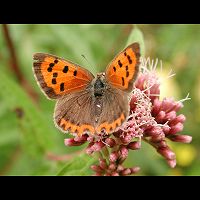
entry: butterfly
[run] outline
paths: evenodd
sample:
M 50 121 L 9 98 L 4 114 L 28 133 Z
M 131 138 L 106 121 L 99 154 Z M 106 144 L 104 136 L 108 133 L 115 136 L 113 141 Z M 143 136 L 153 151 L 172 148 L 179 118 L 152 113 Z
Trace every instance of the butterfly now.
M 110 63 L 104 72 L 99 73 L 95 76 L 89 71 L 81 66 L 70 61 L 50 54 L 42 53 L 36 53 L 32 56 L 34 60 L 33 65 L 33 70 L 37 82 L 44 94 L 50 99 L 57 100 L 54 112 L 54 122 L 57 128 L 64 132 L 68 132 L 80 136 L 86 133 L 92 135 L 104 133 L 110 134 L 117 130 L 127 119 L 130 111 L 129 108 L 130 95 L 133 89 L 133 85 L 139 70 L 140 48 L 139 43 L 133 43 L 120 52 Z

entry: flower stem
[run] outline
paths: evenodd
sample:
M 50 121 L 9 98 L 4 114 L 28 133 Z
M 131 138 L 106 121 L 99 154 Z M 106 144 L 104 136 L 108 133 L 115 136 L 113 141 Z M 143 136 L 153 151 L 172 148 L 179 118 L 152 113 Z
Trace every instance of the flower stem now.
M 103 158 L 102 157 L 108 162 L 106 163 L 109 163 L 109 151 L 107 147 L 108 146 L 104 146 L 101 151 L 101 155 L 103 156 L 99 158 Z

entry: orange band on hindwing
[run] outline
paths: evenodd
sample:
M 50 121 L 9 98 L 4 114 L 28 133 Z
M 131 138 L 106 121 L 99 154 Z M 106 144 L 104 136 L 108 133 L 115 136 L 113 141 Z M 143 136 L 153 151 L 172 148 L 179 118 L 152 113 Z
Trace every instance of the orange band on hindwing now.
M 97 134 L 101 133 L 102 130 L 106 131 L 106 133 L 109 133 L 113 131 L 122 124 L 125 120 L 124 114 L 122 113 L 120 117 L 113 122 L 111 123 L 105 122 L 99 126 L 95 129 L 93 126 L 84 124 L 79 126 L 72 124 L 71 122 L 67 121 L 63 118 L 61 119 L 59 123 L 58 122 L 60 129 L 61 127 L 64 131 L 68 131 L 73 133 L 77 133 L 78 136 L 80 136 L 84 134 L 84 132 L 88 132 L 92 134 L 99 133 Z
M 63 117 L 60 121 L 59 125 L 64 131 L 68 131 L 67 130 L 73 133 L 77 133 L 78 136 L 81 136 L 83 133 L 88 131 L 89 132 L 92 134 L 96 133 L 95 132 L 94 126 L 93 128 L 91 125 L 85 125 L 87 124 L 83 125 L 85 124 L 78 126 L 73 124 L 68 121 L 66 121 Z
M 99 133 L 101 133 L 102 130 L 105 130 L 107 133 L 112 132 L 118 127 L 125 121 L 125 117 L 123 113 L 122 113 L 120 117 L 118 119 L 111 123 L 105 122 L 100 125 L 96 128 L 96 132 Z

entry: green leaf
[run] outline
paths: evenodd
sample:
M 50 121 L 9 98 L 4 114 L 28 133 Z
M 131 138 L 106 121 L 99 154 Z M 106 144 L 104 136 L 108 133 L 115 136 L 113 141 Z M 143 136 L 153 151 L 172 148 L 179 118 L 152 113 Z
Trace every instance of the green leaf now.
M 47 122 L 41 113 L 24 91 L 16 82 L 12 80 L 9 76 L 2 72 L 0 75 L 1 84 L 0 85 L 0 95 L 4 102 L 7 106 L 12 113 L 17 109 L 19 109 L 23 112 L 22 117 L 18 118 L 18 122 L 20 130 L 22 142 L 25 146 L 26 150 L 33 155 L 43 155 L 47 151 L 53 148 L 54 145 L 53 140 L 54 142 L 53 136 L 55 133 L 49 126 Z M 9 125 L 7 129 L 9 135 Z
M 141 56 L 144 57 L 145 55 L 145 46 L 143 34 L 137 26 L 134 26 L 134 27 L 129 36 L 126 46 L 130 45 L 131 43 L 138 42 L 140 45 L 141 52 Z
M 92 173 L 92 169 L 91 171 L 90 166 L 97 160 L 93 157 L 89 156 L 86 154 L 81 154 L 81 155 L 76 157 L 72 160 L 67 163 L 63 168 L 63 169 L 59 171 L 57 175 L 72 175 L 81 176 L 85 175 L 85 176 L 93 174 Z

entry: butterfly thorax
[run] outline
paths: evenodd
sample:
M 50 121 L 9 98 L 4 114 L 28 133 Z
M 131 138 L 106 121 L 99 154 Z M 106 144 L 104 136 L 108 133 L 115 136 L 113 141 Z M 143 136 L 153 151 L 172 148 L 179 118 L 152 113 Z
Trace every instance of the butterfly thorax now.
M 107 85 L 105 81 L 105 73 L 98 73 L 96 78 L 94 79 L 93 86 L 94 96 L 97 97 L 102 97 L 104 93 L 107 86 Z

